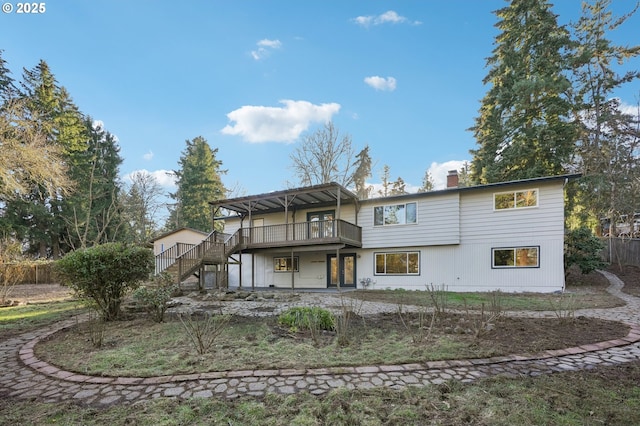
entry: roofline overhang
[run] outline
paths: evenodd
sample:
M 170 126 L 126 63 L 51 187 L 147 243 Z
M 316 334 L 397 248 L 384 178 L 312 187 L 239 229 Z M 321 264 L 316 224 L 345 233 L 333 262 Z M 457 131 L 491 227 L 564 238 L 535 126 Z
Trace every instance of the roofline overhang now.
M 246 214 L 250 211 L 263 214 L 283 211 L 287 208 L 293 210 L 300 205 L 295 204 L 295 198 L 299 196 L 307 196 L 316 201 L 303 204 L 305 208 L 312 207 L 323 207 L 334 205 L 337 201 L 338 194 L 340 194 L 340 203 L 358 203 L 358 197 L 351 191 L 336 182 L 322 184 L 288 189 L 253 195 L 213 201 L 209 202 L 213 209 L 221 208 L 241 214 Z

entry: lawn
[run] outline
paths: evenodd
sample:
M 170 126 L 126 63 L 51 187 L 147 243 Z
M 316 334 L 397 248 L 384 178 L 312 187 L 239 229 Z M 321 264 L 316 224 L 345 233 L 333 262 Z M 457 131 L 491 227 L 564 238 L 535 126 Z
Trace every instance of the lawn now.
M 304 393 L 286 396 L 269 394 L 263 398 L 241 397 L 233 400 L 199 399 L 178 400 L 162 399 L 139 403 L 134 406 L 120 405 L 98 409 L 69 403 L 55 404 L 0 398 L 0 424 L 129 425 L 173 425 L 196 424 L 229 425 L 418 425 L 429 424 L 520 425 L 561 424 L 565 425 L 606 424 L 615 425 L 640 424 L 640 361 L 616 366 L 603 366 L 587 371 L 559 373 L 547 376 L 514 378 L 496 377 L 467 384 L 451 381 L 438 385 L 405 389 L 400 391 L 382 388 L 367 390 L 336 390 L 320 397 Z M 398 359 L 437 352 L 438 336 L 465 338 L 457 346 L 445 343 L 442 356 L 449 357 L 472 350 L 497 351 L 496 341 L 509 342 L 505 350 L 524 347 L 534 341 L 523 330 L 536 328 L 538 337 L 553 324 L 572 324 L 573 332 L 566 328 L 560 343 L 568 337 L 606 340 L 625 330 L 617 325 L 604 322 L 597 326 L 585 319 L 561 320 L 552 318 L 538 323 L 512 323 L 502 329 L 498 320 L 494 328 L 479 339 L 465 332 L 447 334 L 446 329 L 466 315 L 451 315 L 452 320 L 422 343 L 416 344 L 412 337 L 420 323 L 419 315 L 404 313 L 404 322 L 411 328 L 406 329 L 397 312 L 378 318 L 354 318 L 354 332 L 347 347 L 336 345 L 334 333 L 324 333 L 317 343 L 308 332 L 295 332 L 277 325 L 274 319 L 234 319 L 214 347 L 210 359 L 202 360 L 184 337 L 178 321 L 156 324 L 141 318 L 115 323 L 113 328 L 105 331 L 104 347 L 99 350 L 88 345 L 86 333 L 82 344 L 77 338 L 90 330 L 80 328 L 58 335 L 47 344 L 62 340 L 70 358 L 115 351 L 121 354 L 104 361 L 104 371 L 143 372 L 146 364 L 154 364 L 149 358 L 136 365 L 120 365 L 127 358 L 126 351 L 131 350 L 130 359 L 167 348 L 173 348 L 173 358 L 186 358 L 170 368 L 201 371 L 203 365 L 215 364 L 207 369 L 229 368 L 229 362 L 239 362 L 231 357 L 247 351 L 247 359 L 262 362 L 282 350 L 282 361 L 270 361 L 273 365 L 288 362 L 292 365 L 341 365 L 358 356 L 350 350 L 367 350 L 370 356 L 395 356 L 392 347 L 381 349 L 380 340 L 395 341 Z M 77 303 L 68 302 L 0 309 L 1 338 L 32 329 L 77 313 Z M 576 300 L 601 306 L 604 299 L 592 290 L 575 292 Z M 133 333 L 141 340 L 144 335 L 155 336 L 140 348 L 123 350 L 135 340 L 124 337 Z M 540 339 L 533 347 L 539 349 L 554 339 Z M 344 350 L 349 355 L 341 360 L 328 361 Z M 365 343 L 369 338 L 379 343 L 373 348 Z M 392 303 L 399 303 L 396 295 L 387 296 Z M 603 335 L 589 334 L 598 328 Z M 169 366 L 169 361 L 161 361 L 162 368 Z M 151 366 L 146 374 L 156 374 L 152 370 Z M 469 298 L 462 303 L 471 306 Z M 240 340 L 246 347 L 240 351 Z M 482 348 L 485 341 L 492 345 Z

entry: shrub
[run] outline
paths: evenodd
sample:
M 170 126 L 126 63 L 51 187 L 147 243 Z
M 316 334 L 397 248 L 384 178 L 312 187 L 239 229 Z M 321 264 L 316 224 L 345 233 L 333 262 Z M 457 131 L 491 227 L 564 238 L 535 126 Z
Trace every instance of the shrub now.
M 595 270 L 602 268 L 606 266 L 601 257 L 601 253 L 604 247 L 602 241 L 592 234 L 592 233 L 587 227 L 583 227 L 567 231 L 565 235 L 565 250 L 564 257 L 565 275 L 573 264 L 579 267 L 582 274 L 587 274 Z
M 120 243 L 108 243 L 89 248 L 78 250 L 68 254 L 54 264 L 54 270 L 61 284 L 71 287 L 79 296 L 91 299 L 96 305 L 104 320 L 109 321 L 117 319 L 120 314 L 120 305 L 128 292 L 138 287 L 140 281 L 147 279 L 153 268 L 154 257 L 152 251 L 141 247 L 131 246 Z
M 140 302 L 151 316 L 154 321 L 160 323 L 164 321 L 164 316 L 167 308 L 167 304 L 178 287 L 172 281 L 172 277 L 165 273 L 153 278 L 153 282 L 148 285 L 139 288 L 134 292 L 133 297 Z
M 318 307 L 293 307 L 284 312 L 279 315 L 278 320 L 281 325 L 287 326 L 294 330 L 299 329 L 307 329 L 312 331 L 316 329 L 329 330 L 334 330 L 335 326 L 335 319 L 333 314 L 328 310 Z

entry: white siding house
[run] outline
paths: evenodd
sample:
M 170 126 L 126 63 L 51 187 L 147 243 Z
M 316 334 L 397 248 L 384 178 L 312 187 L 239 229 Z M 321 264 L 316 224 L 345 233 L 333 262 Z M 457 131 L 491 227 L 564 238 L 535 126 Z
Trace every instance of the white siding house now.
M 563 249 L 564 245 L 564 184 L 577 175 L 566 175 L 462 188 L 454 186 L 439 191 L 363 200 L 335 183 L 212 202 L 214 214 L 222 209 L 234 214 L 224 216 L 225 232 L 230 240 L 236 241 L 227 265 L 229 285 L 244 287 L 309 288 L 348 287 L 376 289 L 397 288 L 422 290 L 431 285 L 457 291 L 553 292 L 564 289 Z

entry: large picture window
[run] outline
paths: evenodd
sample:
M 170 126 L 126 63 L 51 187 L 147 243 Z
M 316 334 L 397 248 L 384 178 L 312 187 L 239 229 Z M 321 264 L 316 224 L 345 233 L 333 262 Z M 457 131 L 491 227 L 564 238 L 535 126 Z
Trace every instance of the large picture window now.
M 375 253 L 375 275 L 419 275 L 420 271 L 420 259 L 419 252 L 392 252 L 388 253 Z
M 274 257 L 274 272 L 291 272 L 293 267 L 293 271 L 298 272 L 299 270 L 299 260 L 297 256 L 293 257 Z
M 407 204 L 402 204 L 383 206 L 378 206 L 374 207 L 374 225 L 377 226 L 396 225 L 405 224 L 413 224 L 417 223 L 417 212 L 416 203 L 405 203 Z
M 492 248 L 492 268 L 535 268 L 539 267 L 539 247 L 536 246 L 532 247 Z
M 516 191 L 512 192 L 496 193 L 494 195 L 494 210 L 500 210 L 534 207 L 538 205 L 538 189 L 529 189 L 531 190 Z

